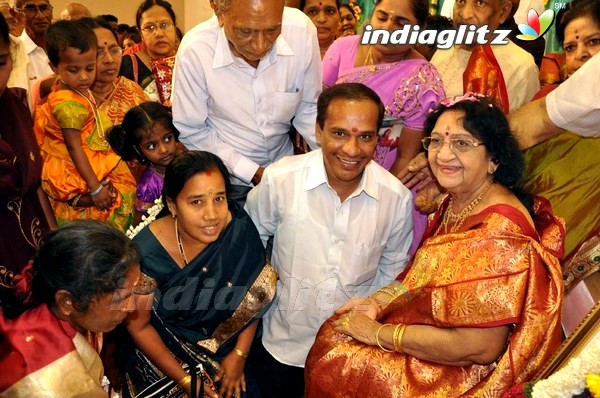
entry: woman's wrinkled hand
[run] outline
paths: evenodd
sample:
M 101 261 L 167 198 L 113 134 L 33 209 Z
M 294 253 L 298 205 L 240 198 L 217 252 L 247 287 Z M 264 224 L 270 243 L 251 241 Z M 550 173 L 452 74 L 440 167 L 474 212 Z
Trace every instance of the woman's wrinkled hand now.
M 244 371 L 246 360 L 233 351 L 231 351 L 223 360 L 221 364 L 221 369 L 214 381 L 221 381 L 220 396 L 227 398 L 234 397 L 241 397 L 242 393 L 246 391 L 246 383 Z
M 341 307 L 334 313 L 337 315 L 342 315 L 352 311 L 359 312 L 363 312 L 369 319 L 375 320 L 377 316 L 382 309 L 380 304 L 374 298 L 370 297 L 365 297 L 359 298 L 352 299 L 345 304 Z
M 333 329 L 337 332 L 347 335 L 363 343 L 370 345 L 376 345 L 375 337 L 375 333 L 380 324 L 367 316 L 364 312 L 351 311 L 344 314 L 334 321 L 332 323 Z

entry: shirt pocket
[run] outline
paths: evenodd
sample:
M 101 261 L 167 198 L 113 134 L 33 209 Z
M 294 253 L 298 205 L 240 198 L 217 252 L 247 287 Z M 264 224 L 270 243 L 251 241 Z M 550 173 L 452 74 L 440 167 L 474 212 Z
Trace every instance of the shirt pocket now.
M 294 92 L 276 92 L 274 96 L 274 111 L 273 120 L 276 122 L 285 123 L 289 123 L 296 113 L 301 101 L 303 93 L 302 90 Z
M 371 245 L 364 243 L 362 243 L 355 246 L 352 251 L 353 255 L 353 266 L 349 274 L 348 285 L 361 285 L 370 280 L 374 279 L 379 268 L 379 262 L 385 246 L 384 244 L 375 244 Z

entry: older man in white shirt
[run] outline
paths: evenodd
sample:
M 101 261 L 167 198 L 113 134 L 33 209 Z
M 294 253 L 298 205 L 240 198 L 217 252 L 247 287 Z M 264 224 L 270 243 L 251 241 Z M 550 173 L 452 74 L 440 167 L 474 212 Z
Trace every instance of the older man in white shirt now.
M 180 139 L 189 149 L 201 149 L 218 154 L 232 173 L 232 183 L 246 192 L 260 181 L 265 166 L 293 152 L 293 146 L 288 134 L 292 124 L 311 146 L 315 149 L 314 127 L 317 99 L 321 89 L 321 65 L 315 25 L 299 10 L 284 7 L 284 0 L 215 0 L 214 4 L 216 16 L 194 28 L 186 34 L 179 48 L 174 71 L 172 100 L 174 123 L 180 132 Z
M 49 65 L 49 60 L 45 51 L 45 46 L 44 35 L 52 20 L 53 12 L 53 8 L 48 0 L 16 0 L 15 9 L 18 13 L 17 18 L 24 18 L 25 28 L 19 37 L 28 58 L 27 72 L 30 90 L 35 80 L 43 78 L 53 73 Z
M 377 141 L 377 132 L 383 117 L 383 106 L 377 94 L 362 84 L 346 83 L 328 88 L 319 96 L 316 135 L 321 149 L 302 155 L 284 158 L 266 168 L 262 182 L 249 193 L 246 207 L 264 241 L 273 236 L 272 264 L 279 273 L 276 302 L 265 317 L 262 345 L 257 344 L 256 351 L 259 363 L 256 367 L 262 395 L 266 397 L 300 397 L 303 393 L 303 368 L 306 357 L 320 326 L 337 309 L 354 296 L 366 296 L 394 280 L 405 267 L 412 239 L 411 194 L 395 177 L 372 160 Z

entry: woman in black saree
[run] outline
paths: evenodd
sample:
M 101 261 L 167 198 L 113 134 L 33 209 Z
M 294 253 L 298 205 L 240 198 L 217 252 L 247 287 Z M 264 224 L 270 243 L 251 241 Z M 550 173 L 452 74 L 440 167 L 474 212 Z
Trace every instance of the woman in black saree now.
M 266 262 L 264 249 L 255 226 L 244 210 L 232 202 L 226 202 L 229 183 L 228 171 L 218 157 L 208 152 L 190 151 L 176 157 L 166 169 L 163 194 L 163 202 L 171 214 L 154 221 L 142 229 L 133 239 L 140 249 L 142 278 L 137 296 L 137 310 L 128 317 L 125 324 L 137 347 L 126 362 L 126 384 L 123 389 L 132 396 L 175 396 L 191 395 L 191 377 L 187 371 L 201 363 L 205 372 L 197 378 L 204 380 L 205 396 L 223 396 L 240 396 L 247 390 L 246 397 L 251 397 L 253 380 L 245 365 L 258 323 L 258 319 L 265 311 L 275 295 L 276 273 Z M 211 379 L 218 384 L 213 391 Z

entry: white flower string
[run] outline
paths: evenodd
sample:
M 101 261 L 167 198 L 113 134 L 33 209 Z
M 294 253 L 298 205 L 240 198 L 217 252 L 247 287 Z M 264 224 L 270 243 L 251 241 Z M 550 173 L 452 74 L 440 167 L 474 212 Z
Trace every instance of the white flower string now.
M 148 215 L 142 216 L 142 220 L 136 227 L 130 226 L 125 235 L 131 239 L 132 239 L 144 228 L 155 220 L 158 215 L 162 210 L 164 206 L 162 201 L 162 197 L 160 197 L 154 201 L 154 205 L 148 209 L 147 214 Z
M 577 356 L 571 359 L 564 367 L 545 379 L 539 381 L 534 384 L 532 391 L 532 398 L 558 398 L 569 397 L 583 393 L 586 386 L 586 376 L 589 374 L 600 374 L 600 339 L 596 338 Z

